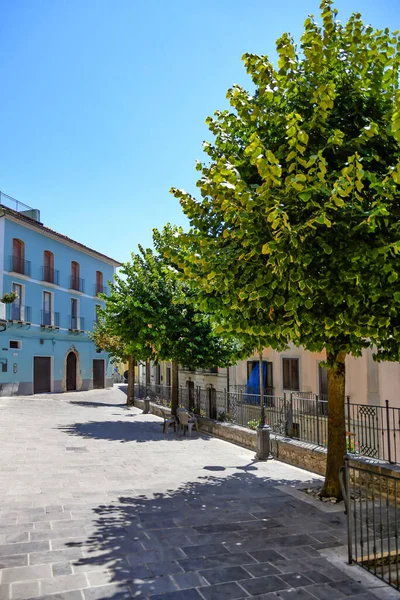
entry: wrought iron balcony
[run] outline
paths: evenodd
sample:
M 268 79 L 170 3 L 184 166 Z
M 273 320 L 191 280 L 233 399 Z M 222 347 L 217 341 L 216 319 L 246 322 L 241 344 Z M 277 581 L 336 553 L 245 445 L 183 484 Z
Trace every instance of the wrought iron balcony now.
M 84 279 L 82 279 L 78 277 L 72 275 L 70 278 L 70 289 L 75 290 L 80 292 L 84 292 L 85 285 L 84 284 Z
M 107 294 L 108 292 L 108 287 L 106 286 L 101 285 L 97 284 L 94 284 L 94 295 L 97 296 L 100 294 Z
M 9 263 L 10 267 L 9 268 L 10 272 L 13 272 L 29 276 L 31 275 L 31 262 L 14 255 L 9 256 Z
M 69 316 L 69 330 L 72 331 L 80 332 L 84 331 L 84 326 L 85 328 L 84 321 L 84 317 L 73 316 Z
M 41 310 L 41 327 L 55 328 L 59 328 L 60 317 L 59 312 Z
M 10 321 L 14 321 L 22 323 L 31 323 L 31 307 L 19 304 L 12 303 L 7 305 L 7 319 Z
M 42 269 L 42 281 L 54 284 L 59 285 L 59 271 L 54 269 L 47 266 L 43 266 Z

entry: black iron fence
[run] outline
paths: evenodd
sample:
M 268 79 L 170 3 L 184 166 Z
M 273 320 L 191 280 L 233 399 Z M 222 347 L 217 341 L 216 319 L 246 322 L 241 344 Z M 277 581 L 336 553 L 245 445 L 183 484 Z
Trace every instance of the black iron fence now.
M 387 474 L 382 471 L 378 472 L 364 464 L 357 466 L 349 464 L 348 459 L 344 468 L 345 482 L 343 489 L 347 512 L 349 563 L 357 563 L 385 582 L 400 591 L 400 558 L 399 545 L 400 523 L 400 473 Z
M 347 452 L 359 456 L 400 464 L 400 408 L 390 407 L 388 400 L 384 406 L 353 404 L 347 396 L 345 412 Z M 328 446 L 328 401 L 326 396 L 319 396 L 309 392 L 301 393 L 297 392 L 280 396 L 264 394 L 264 407 L 266 422 L 274 433 L 324 447 Z M 260 394 L 249 394 L 245 385 L 229 392 L 216 390 L 212 387 L 207 388 L 179 386 L 178 395 L 179 404 L 201 415 L 222 421 L 229 421 L 253 429 L 257 428 L 261 415 Z M 171 399 L 171 387 L 161 384 L 136 385 L 137 398 L 147 396 L 158 402 L 169 406 Z

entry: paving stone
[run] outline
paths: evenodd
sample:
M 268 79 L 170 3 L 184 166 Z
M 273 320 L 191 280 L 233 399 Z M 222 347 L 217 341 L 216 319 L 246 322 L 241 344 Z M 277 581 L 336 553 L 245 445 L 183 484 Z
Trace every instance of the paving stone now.
M 315 583 L 329 583 L 333 580 L 323 573 L 316 571 L 307 571 L 302 574 L 310 580 Z
M 83 574 L 72 574 L 70 575 L 49 578 L 41 580 L 41 593 L 49 595 L 51 594 L 73 590 L 82 589 L 88 587 L 87 577 Z
M 148 595 L 164 594 L 170 592 L 178 590 L 178 586 L 170 576 L 166 575 L 166 576 L 159 577 L 145 580 L 135 580 L 130 586 L 132 590 L 134 597 L 139 597 L 141 593 L 145 598 L 147 594 Z
M 51 565 L 54 578 L 55 577 L 62 576 L 72 574 L 73 572 L 72 568 L 72 564 L 69 562 L 58 562 L 60 563 L 55 563 Z
M 345 596 L 349 596 L 359 594 L 365 592 L 365 588 L 358 583 L 354 581 L 345 580 L 343 581 L 337 581 L 330 584 L 331 589 L 336 590 L 332 593 L 341 592 Z
M 333 590 L 329 584 L 317 584 L 312 586 L 307 586 L 307 591 L 320 600 L 340 600 L 346 596 L 339 590 Z
M 38 581 L 30 581 L 28 582 L 20 582 L 14 583 L 10 585 L 11 591 L 11 596 L 12 600 L 18 600 L 29 599 L 34 598 L 39 596 L 40 590 Z
M 84 600 L 123 600 L 132 599 L 131 591 L 129 587 L 119 584 L 111 584 L 109 585 L 90 588 L 83 590 L 83 594 Z
M 26 566 L 28 565 L 28 554 L 17 554 L 19 555 L 4 556 L 0 558 L 0 569 L 11 567 Z
M 243 598 L 245 595 L 243 589 L 236 583 L 224 583 L 201 588 L 199 590 L 206 600 L 234 600 Z
M 52 575 L 51 565 L 40 565 L 36 566 L 25 566 L 2 569 L 1 574 L 1 582 L 6 584 L 21 581 L 40 579 L 53 576 Z
M 286 573 L 280 574 L 280 578 L 284 581 L 289 584 L 290 587 L 301 587 L 309 585 L 313 583 L 311 579 L 309 579 L 305 576 L 300 573 L 296 573 L 292 572 L 293 573 Z
M 189 588 L 199 587 L 207 585 L 207 581 L 200 574 L 196 572 L 186 572 L 184 573 L 174 574 L 172 577 L 176 584 L 177 584 L 178 588 L 183 590 Z
M 0 600 L 10 600 L 11 596 L 11 586 L 7 584 L 3 584 L 1 585 L 0 586 Z
M 156 562 L 148 564 L 148 570 L 150 571 L 151 575 L 155 577 L 163 575 L 172 574 L 184 573 L 183 568 L 175 561 L 168 561 L 164 562 Z
M 280 571 L 272 564 L 268 562 L 264 563 L 259 563 L 252 565 L 247 565 L 244 567 L 249 573 L 255 577 L 265 576 L 277 574 L 279 575 Z
M 221 544 L 200 544 L 202 545 L 186 546 L 181 548 L 185 554 L 189 557 L 193 557 L 202 556 L 206 557 L 215 554 L 226 554 L 229 550 Z
M 262 551 L 253 551 L 249 554 L 260 563 L 270 562 L 274 562 L 278 560 L 282 561 L 285 560 L 283 556 L 274 549 L 266 549 Z
M 206 579 L 210 584 L 215 584 L 234 581 L 239 581 L 243 579 L 247 579 L 252 576 L 244 569 L 241 567 L 237 566 L 235 567 L 231 567 L 205 570 L 200 572 L 200 575 Z
M 241 582 L 242 587 L 246 590 L 249 594 L 254 595 L 281 590 L 290 587 L 287 583 L 280 578 L 274 575 L 270 575 L 272 576 L 261 577 L 245 580 Z

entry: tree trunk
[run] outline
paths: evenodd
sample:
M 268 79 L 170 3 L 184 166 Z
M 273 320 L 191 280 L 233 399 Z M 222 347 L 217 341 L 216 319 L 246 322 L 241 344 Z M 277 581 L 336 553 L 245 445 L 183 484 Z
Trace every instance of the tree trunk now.
M 178 395 L 179 379 L 178 366 L 178 362 L 173 360 L 171 363 L 171 414 L 175 416 L 177 411 L 178 405 Z
M 259 372 L 260 390 L 260 405 L 261 409 L 260 416 L 260 421 L 259 425 L 264 428 L 265 422 L 265 418 L 264 397 L 264 393 L 263 370 L 263 362 L 262 351 L 260 351 L 259 354 L 259 366 L 260 374 Z
M 135 365 L 135 361 L 133 356 L 129 356 L 128 361 L 128 380 L 127 401 L 127 405 L 129 405 L 133 406 L 134 404 L 134 395 Z
M 334 497 L 338 500 L 342 500 L 342 494 L 339 479 L 339 468 L 344 465 L 344 458 L 346 451 L 345 410 L 345 363 L 346 353 L 342 352 L 337 353 L 328 353 L 327 357 L 328 367 L 328 439 L 327 464 L 325 481 L 321 495 L 324 497 Z

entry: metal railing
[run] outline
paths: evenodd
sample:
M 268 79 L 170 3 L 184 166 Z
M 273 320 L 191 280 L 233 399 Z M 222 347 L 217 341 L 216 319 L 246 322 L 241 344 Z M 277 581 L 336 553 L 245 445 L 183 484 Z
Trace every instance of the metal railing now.
M 400 524 L 400 472 L 389 474 L 382 471 L 376 471 L 364 464 L 357 465 L 349 464 L 348 458 L 344 469 L 344 478 L 343 493 L 346 505 L 348 536 L 348 559 L 350 564 L 355 562 L 389 585 L 400 591 L 400 555 L 399 546 Z
M 15 321 L 23 323 L 31 323 L 31 307 L 19 304 L 12 303 L 7 305 L 7 319 L 10 321 Z
M 86 291 L 85 290 L 85 284 L 84 279 L 77 277 L 72 275 L 71 277 L 70 275 L 70 289 L 82 292 Z
M 0 191 L 0 204 L 13 210 L 17 212 L 22 212 L 35 210 L 33 208 L 10 196 Z
M 10 272 L 13 272 L 29 276 L 31 275 L 31 262 L 23 259 L 23 258 L 13 255 L 9 255 L 9 268 Z
M 94 296 L 98 296 L 100 294 L 107 294 L 108 292 L 108 287 L 106 286 L 101 285 L 97 284 L 94 284 Z
M 59 327 L 60 321 L 60 316 L 59 312 L 41 310 L 41 327 Z
M 390 407 L 389 402 L 385 401 L 385 406 L 353 404 L 347 396 L 345 411 L 346 435 L 346 445 L 348 453 L 393 463 L 400 464 L 400 408 Z M 307 392 L 287 394 L 280 396 L 264 394 L 264 406 L 266 421 L 274 433 L 323 447 L 328 446 L 328 401 L 326 397 Z M 248 394 L 247 386 L 237 386 L 233 392 L 219 391 L 212 388 L 191 388 L 180 386 L 178 394 L 180 405 L 210 418 L 230 421 L 246 427 L 255 428 L 261 417 L 260 394 Z M 171 388 L 162 384 L 151 384 L 146 385 L 140 384 L 137 388 L 137 394 L 145 394 L 159 402 L 170 403 Z
M 377 405 L 366 405 L 350 403 L 350 399 L 347 399 L 346 416 L 347 448 L 349 452 L 375 459 L 380 459 L 395 464 L 400 462 L 400 409 L 391 407 L 388 400 L 385 401 L 385 406 Z
M 69 316 L 69 330 L 78 332 L 77 331 L 81 332 L 84 330 L 85 324 L 84 317 L 73 316 Z
M 54 284 L 59 285 L 59 271 L 54 269 L 47 266 L 42 266 L 42 281 Z

